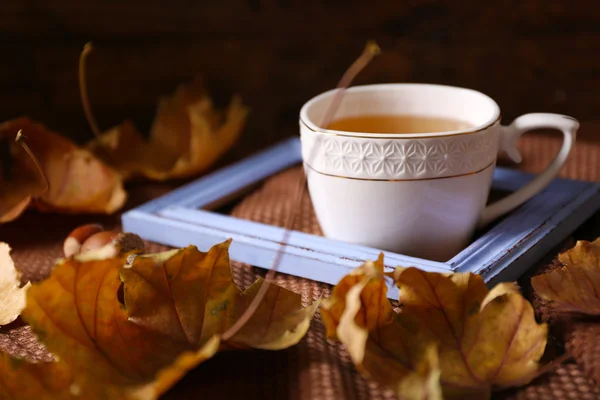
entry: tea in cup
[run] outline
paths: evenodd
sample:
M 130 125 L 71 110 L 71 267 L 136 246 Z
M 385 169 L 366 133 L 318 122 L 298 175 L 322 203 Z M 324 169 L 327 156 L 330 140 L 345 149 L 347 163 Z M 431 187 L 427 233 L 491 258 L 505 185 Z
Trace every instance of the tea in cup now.
M 307 102 L 300 111 L 300 128 L 303 161 L 310 195 L 316 215 L 325 236 L 342 241 L 437 261 L 446 261 L 467 246 L 476 228 L 483 226 L 517 207 L 545 188 L 555 177 L 567 159 L 576 137 L 579 124 L 573 117 L 548 113 L 533 113 L 520 116 L 507 126 L 502 125 L 500 108 L 492 98 L 475 90 L 434 84 L 376 84 L 347 88 L 332 121 L 327 127 L 318 126 L 338 89 L 322 93 Z M 563 132 L 564 138 L 562 147 L 554 161 L 540 174 L 526 186 L 491 205 L 487 204 L 498 153 L 503 150 L 516 162 L 522 161 L 516 145 L 519 137 L 527 131 L 540 128 L 553 128 Z

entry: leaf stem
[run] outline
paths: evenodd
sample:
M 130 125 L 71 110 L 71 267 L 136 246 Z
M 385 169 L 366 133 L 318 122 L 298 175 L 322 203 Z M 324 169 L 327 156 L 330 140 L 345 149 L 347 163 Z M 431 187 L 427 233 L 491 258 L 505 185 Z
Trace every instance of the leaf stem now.
M 91 108 L 87 91 L 86 76 L 86 60 L 88 55 L 92 52 L 93 48 L 91 42 L 87 42 L 80 56 L 79 65 L 79 79 L 80 95 L 85 115 L 88 123 L 93 133 L 97 137 L 101 137 L 101 132 L 93 115 Z
M 266 294 L 277 271 L 283 255 L 283 250 L 288 241 L 300 209 L 306 186 L 306 175 L 303 170 L 298 178 L 294 200 L 294 207 L 288 217 L 284 226 L 284 234 L 278 250 L 274 258 L 271 268 L 266 275 L 264 282 L 248 307 L 236 322 L 226 331 L 221 335 L 222 341 L 228 341 L 239 332 L 255 313 Z M 365 68 L 375 55 L 378 55 L 381 51 L 378 45 L 374 41 L 369 41 L 366 46 L 363 52 L 359 57 L 346 71 L 339 82 L 337 88 L 340 89 L 334 96 L 325 114 L 321 127 L 326 128 L 336 111 L 345 90 L 360 71 Z
M 539 369 L 536 373 L 533 379 L 536 379 L 543 375 L 548 373 L 559 367 L 561 365 L 566 361 L 572 358 L 572 355 L 568 353 L 564 353 L 553 360 L 546 365 Z
M 45 185 L 43 193 L 46 193 L 49 189 L 49 182 L 46 175 L 43 170 L 37 158 L 25 141 L 26 137 L 23 135 L 22 130 L 19 130 L 16 135 L 15 142 L 21 145 L 21 146 L 25 151 L 31 159 L 43 180 Z

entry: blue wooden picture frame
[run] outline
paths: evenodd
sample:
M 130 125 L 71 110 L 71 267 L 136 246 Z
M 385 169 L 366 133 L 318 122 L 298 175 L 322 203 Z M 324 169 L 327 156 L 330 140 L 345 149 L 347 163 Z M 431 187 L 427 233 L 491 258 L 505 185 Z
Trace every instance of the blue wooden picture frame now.
M 386 268 L 391 270 L 397 266 L 414 266 L 427 271 L 444 272 L 473 272 L 481 275 L 488 284 L 516 279 L 600 208 L 600 183 L 563 179 L 556 179 L 543 191 L 507 216 L 446 263 L 417 258 L 369 247 L 346 243 L 293 230 L 283 248 L 279 272 L 331 284 L 335 284 L 351 270 L 368 260 L 374 260 L 383 251 Z M 301 163 L 300 142 L 298 138 L 292 138 L 232 165 L 205 176 L 165 195 L 122 214 L 123 230 L 135 233 L 147 240 L 175 247 L 184 247 L 191 244 L 206 252 L 213 245 L 231 238 L 230 259 L 263 268 L 270 268 L 277 251 L 281 250 L 284 233 L 283 228 L 221 214 L 210 210 L 216 205 L 223 202 L 245 189 L 287 168 Z M 520 171 L 496 167 L 492 188 L 505 191 L 515 191 L 535 176 Z M 391 289 L 388 293 L 389 298 L 397 298 L 397 291 Z

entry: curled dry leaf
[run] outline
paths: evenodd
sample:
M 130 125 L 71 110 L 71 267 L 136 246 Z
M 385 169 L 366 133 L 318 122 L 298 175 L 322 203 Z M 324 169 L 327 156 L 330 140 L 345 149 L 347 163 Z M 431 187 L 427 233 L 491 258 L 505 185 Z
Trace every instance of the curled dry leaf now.
M 0 182 L 0 223 L 7 222 L 15 219 L 29 206 L 33 206 L 42 211 L 56 211 L 64 213 L 113 213 L 125 204 L 126 196 L 120 176 L 112 169 L 108 167 L 87 150 L 79 148 L 68 139 L 25 117 L 0 123 L 0 140 L 10 140 L 11 168 L 1 171 Z M 14 138 L 19 129 L 23 132 L 26 142 L 39 162 L 40 166 L 48 181 L 49 187 L 46 191 L 46 185 L 29 156 L 19 144 L 14 142 Z
M 197 79 L 189 84 L 180 85 L 171 96 L 161 99 L 158 106 L 157 113 L 151 129 L 149 140 L 146 140 L 129 120 L 115 127 L 89 143 L 88 148 L 107 163 L 115 167 L 125 179 L 139 176 L 159 181 L 175 178 L 188 178 L 205 171 L 235 143 L 244 128 L 248 112 L 247 107 L 243 105 L 239 96 L 234 96 L 226 110 L 222 111 L 216 109 L 201 81 Z
M 0 242 L 0 327 L 8 324 L 16 320 L 25 306 L 27 290 L 31 287 L 29 282 L 21 288 L 20 274 L 16 269 L 13 261 L 10 255 L 10 246 L 4 242 Z
M 337 339 L 345 345 L 358 370 L 367 377 L 380 382 L 395 390 L 401 399 L 421 399 L 432 400 L 441 399 L 436 349 L 428 348 L 434 344 L 419 339 L 414 335 L 409 334 L 408 330 L 417 329 L 410 322 L 398 318 L 386 296 L 387 289 L 380 260 L 375 263 L 368 262 L 343 278 L 334 289 L 332 297 L 324 300 L 321 311 L 328 338 Z
M 20 216 L 31 204 L 32 198 L 40 196 L 46 191 L 46 186 L 44 181 L 37 170 L 34 162 L 19 144 L 15 142 L 15 137 L 18 131 L 11 129 L 0 129 L 0 149 L 4 150 L 0 158 L 0 223 L 10 222 Z
M 480 276 L 468 273 L 447 275 L 425 272 L 415 268 L 398 268 L 391 276 L 400 289 L 399 301 L 403 311 L 395 313 L 386 297 L 387 290 L 382 256 L 375 263 L 369 262 L 342 279 L 335 288 L 332 297 L 323 303 L 322 314 L 329 338 L 336 338 L 345 345 L 358 369 L 365 375 L 390 387 L 403 399 L 442 398 L 436 386 L 440 384 L 445 398 L 488 398 L 493 389 L 522 385 L 533 379 L 538 372 L 538 362 L 544 351 L 547 338 L 547 325 L 536 323 L 531 305 L 512 284 L 500 284 L 489 292 Z
M 275 294 L 267 298 L 261 309 L 250 321 L 247 328 L 257 335 L 240 333 L 231 343 L 221 343 L 219 336 L 245 309 L 246 301 L 255 294 L 252 288 L 242 294 L 233 282 L 229 271 L 228 241 L 213 247 L 205 254 L 193 246 L 156 254 L 136 256 L 131 264 L 125 264 L 127 255 L 101 260 L 90 259 L 92 252 L 61 260 L 46 280 L 32 286 L 28 293 L 27 306 L 22 315 L 43 343 L 60 361 L 44 364 L 31 364 L 3 355 L 0 359 L 0 393 L 18 393 L 21 399 L 76 399 L 155 399 L 170 388 L 189 370 L 211 357 L 220 349 L 235 347 L 251 347 L 267 349 L 279 349 L 294 345 L 304 336 L 317 304 L 303 309 L 299 295 L 274 286 Z M 123 284 L 124 304 L 119 301 L 117 293 Z M 46 383 L 51 373 L 57 379 Z
M 593 242 L 585 241 L 578 241 L 574 247 L 558 256 L 559 260 L 564 266 L 547 273 L 533 277 L 531 283 L 536 293 L 544 299 L 552 302 L 554 308 L 560 312 L 594 315 L 600 315 L 600 238 Z

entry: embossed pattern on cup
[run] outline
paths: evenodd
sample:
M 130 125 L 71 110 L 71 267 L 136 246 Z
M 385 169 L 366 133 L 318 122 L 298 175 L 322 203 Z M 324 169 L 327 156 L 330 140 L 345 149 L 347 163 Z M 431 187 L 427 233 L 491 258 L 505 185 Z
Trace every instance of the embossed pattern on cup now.
M 301 125 L 303 152 L 312 155 L 311 160 L 305 160 L 309 167 L 321 173 L 331 175 L 367 179 L 397 180 L 426 179 L 462 175 L 482 170 L 494 163 L 498 149 L 498 135 L 483 131 L 471 134 L 436 138 L 410 139 L 393 139 L 387 140 L 383 138 L 369 139 L 358 137 L 318 134 L 303 124 Z

